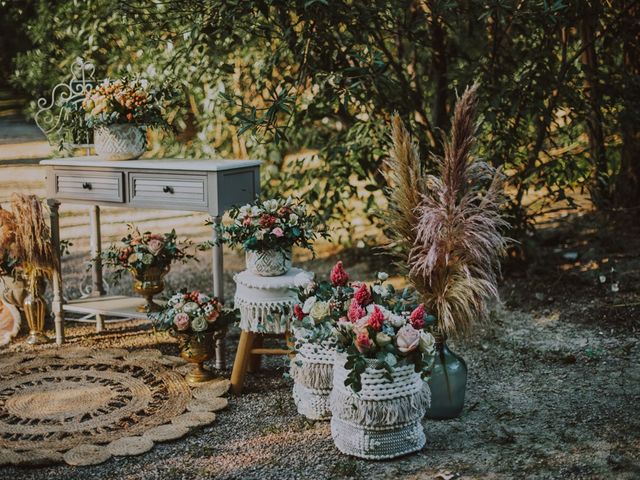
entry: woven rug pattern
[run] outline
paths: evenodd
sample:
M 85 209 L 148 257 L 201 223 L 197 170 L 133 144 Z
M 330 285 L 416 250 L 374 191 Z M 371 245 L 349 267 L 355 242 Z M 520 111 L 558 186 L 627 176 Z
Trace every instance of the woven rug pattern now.
M 13 452 L 26 459 L 30 451 L 67 451 L 81 446 L 106 444 L 131 437 L 142 436 L 149 432 L 148 438 L 153 437 L 152 432 L 159 427 L 175 421 L 193 404 L 192 391 L 179 371 L 174 370 L 176 357 L 165 357 L 155 349 L 133 355 L 124 350 L 111 352 L 79 352 L 60 350 L 55 353 L 15 354 L 0 358 L 0 452 Z M 83 356 L 78 353 L 87 353 L 94 356 Z M 208 417 L 213 422 L 215 414 Z

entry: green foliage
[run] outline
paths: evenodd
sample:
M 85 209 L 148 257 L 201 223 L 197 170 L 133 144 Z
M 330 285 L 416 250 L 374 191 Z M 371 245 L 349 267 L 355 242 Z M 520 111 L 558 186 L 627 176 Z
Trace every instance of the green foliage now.
M 591 0 L 521 1 L 379 0 L 363 1 L 185 0 L 111 2 L 106 0 L 33 1 L 35 13 L 26 29 L 34 48 L 18 55 L 13 79 L 34 97 L 49 91 L 68 71 L 69 64 L 78 56 L 89 58 L 99 67 L 101 76 L 140 75 L 155 83 L 170 80 L 183 92 L 183 103 L 174 105 L 168 115 L 182 133 L 176 140 L 165 140 L 154 152 L 170 155 L 253 157 L 269 160 L 263 171 L 265 195 L 296 191 L 316 206 L 324 219 L 349 218 L 348 213 L 364 208 L 371 221 L 381 198 L 374 193 L 385 185 L 379 170 L 387 148 L 386 127 L 392 112 L 398 112 L 418 142 L 426 170 L 434 167 L 429 154 L 441 152 L 440 131 L 448 129 L 448 116 L 458 91 L 477 80 L 483 117 L 478 153 L 509 173 L 513 222 L 523 228 L 558 200 L 571 203 L 574 190 L 587 187 L 595 200 L 610 196 L 618 184 L 623 140 L 637 138 L 638 109 L 638 72 L 632 68 L 635 29 L 628 21 L 638 9 L 634 2 L 596 2 Z

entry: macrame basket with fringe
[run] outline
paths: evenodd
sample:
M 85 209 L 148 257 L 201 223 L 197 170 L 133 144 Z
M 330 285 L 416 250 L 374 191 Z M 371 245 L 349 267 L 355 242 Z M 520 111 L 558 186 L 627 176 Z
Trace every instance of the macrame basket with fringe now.
M 304 342 L 298 349 L 295 357 L 291 362 L 290 372 L 294 381 L 293 396 L 299 413 L 310 419 L 321 420 L 330 418 L 329 397 L 332 388 L 333 368 L 336 353 L 335 346 L 328 342 L 321 344 Z
M 362 389 L 357 394 L 343 384 L 349 372 L 343 367 L 347 357 L 343 354 L 336 354 L 333 377 L 333 389 L 330 396 L 330 406 L 332 415 L 331 424 L 332 437 L 337 448 L 345 454 L 367 459 L 390 459 L 420 450 L 425 446 L 426 438 L 421 421 L 430 402 L 430 392 L 427 384 L 414 369 L 413 365 L 396 367 L 392 372 L 393 382 L 384 377 L 384 370 L 375 369 L 376 361 L 372 359 L 361 377 Z

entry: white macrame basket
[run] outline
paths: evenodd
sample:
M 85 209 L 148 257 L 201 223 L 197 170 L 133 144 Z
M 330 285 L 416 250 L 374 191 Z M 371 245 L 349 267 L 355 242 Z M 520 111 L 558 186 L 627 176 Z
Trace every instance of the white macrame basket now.
M 147 145 L 145 132 L 139 126 L 124 124 L 115 124 L 107 126 L 101 126 L 94 129 L 94 147 L 97 155 L 102 159 L 120 161 L 137 159 L 146 151 Z
M 412 365 L 396 367 L 392 372 L 393 382 L 384 377 L 384 370 L 375 369 L 375 360 L 370 361 L 368 367 L 361 377 L 362 389 L 357 394 L 343 384 L 349 372 L 343 367 L 347 357 L 343 354 L 336 354 L 333 377 L 333 389 L 330 396 L 330 406 L 332 414 L 331 427 L 333 440 L 338 450 L 345 454 L 367 459 L 390 459 L 421 450 L 425 446 L 426 438 L 421 421 L 430 402 L 430 392 L 427 384 L 415 370 Z
M 290 374 L 294 381 L 293 396 L 299 413 L 310 419 L 317 420 L 324 420 L 332 417 L 329 405 L 329 397 L 332 388 L 333 368 L 336 353 L 334 345 L 330 343 L 318 344 L 303 342 L 297 350 L 295 358 L 291 361 Z

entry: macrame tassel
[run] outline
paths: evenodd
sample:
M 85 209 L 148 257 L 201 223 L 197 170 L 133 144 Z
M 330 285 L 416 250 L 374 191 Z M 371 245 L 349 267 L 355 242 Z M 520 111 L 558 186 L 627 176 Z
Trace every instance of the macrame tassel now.
M 338 417 L 343 420 L 367 427 L 380 427 L 405 424 L 422 418 L 430 403 L 430 390 L 425 381 L 422 389 L 415 393 L 403 397 L 386 400 L 363 400 L 354 393 L 343 388 L 335 387 L 330 396 L 330 405 L 333 416 Z
M 333 366 L 328 364 L 312 363 L 295 359 L 291 361 L 290 374 L 296 383 L 300 383 L 307 388 L 322 390 L 330 390 L 332 387 L 333 373 Z

